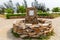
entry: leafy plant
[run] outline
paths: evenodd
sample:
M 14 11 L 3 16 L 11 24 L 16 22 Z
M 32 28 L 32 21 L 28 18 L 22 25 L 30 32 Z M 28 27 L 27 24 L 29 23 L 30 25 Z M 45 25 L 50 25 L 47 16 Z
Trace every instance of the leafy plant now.
M 8 19 L 12 16 L 22 16 L 23 17 L 27 14 L 13 14 L 9 13 L 11 14 L 6 14 L 6 18 Z
M 17 9 L 18 7 L 17 12 L 18 13 L 25 13 L 26 11 L 25 7 L 23 6 L 18 6 Z
M 49 16 L 51 14 L 47 13 L 42 13 L 38 14 L 38 16 Z
M 9 8 L 8 8 L 4 10 L 6 11 L 4 12 L 9 13 L 14 13 L 13 9 Z
M 58 7 L 56 7 L 51 10 L 54 12 L 60 12 L 60 8 Z

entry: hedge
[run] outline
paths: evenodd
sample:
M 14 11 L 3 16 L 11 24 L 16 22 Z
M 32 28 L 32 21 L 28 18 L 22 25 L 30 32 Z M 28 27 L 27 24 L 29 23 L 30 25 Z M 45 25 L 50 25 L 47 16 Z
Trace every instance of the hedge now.
M 27 14 L 6 14 L 6 18 L 8 19 L 12 16 L 25 16 Z
M 50 16 L 52 14 L 46 13 L 41 13 L 43 14 L 38 14 L 38 16 Z
M 12 16 L 18 16 L 25 17 L 27 15 L 25 14 L 6 14 L 6 18 L 8 19 Z M 42 13 L 37 15 L 40 17 L 43 16 L 43 17 L 47 16 L 48 17 L 53 17 L 53 15 L 48 13 Z

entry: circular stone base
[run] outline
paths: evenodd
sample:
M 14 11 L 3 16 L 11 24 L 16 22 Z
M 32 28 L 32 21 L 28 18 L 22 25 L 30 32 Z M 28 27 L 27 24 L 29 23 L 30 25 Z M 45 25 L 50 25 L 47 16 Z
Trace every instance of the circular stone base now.
M 52 26 L 51 21 L 45 20 L 38 20 L 39 22 L 40 23 L 36 24 L 25 23 L 24 20 L 19 20 L 21 21 L 17 21 L 17 22 L 13 24 L 13 31 L 18 34 L 20 34 L 20 37 L 23 37 L 21 38 L 29 36 L 30 37 L 39 37 L 41 35 L 47 35 L 47 33 L 52 32 L 50 31 L 54 31 L 53 30 Z

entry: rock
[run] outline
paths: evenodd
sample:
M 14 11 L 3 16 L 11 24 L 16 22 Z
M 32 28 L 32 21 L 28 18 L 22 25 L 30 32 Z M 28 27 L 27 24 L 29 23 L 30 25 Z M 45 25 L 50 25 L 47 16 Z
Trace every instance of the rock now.
M 31 28 L 32 24 L 25 24 L 26 28 L 28 27 Z
M 28 33 L 30 37 L 34 36 L 36 33 L 35 32 L 33 33 Z
M 44 32 L 43 28 L 42 30 L 39 31 Z
M 38 32 L 38 35 L 42 35 L 43 33 L 44 32 L 40 32 L 39 34 Z
M 31 37 L 39 37 L 39 35 L 34 35 Z
M 37 24 L 40 26 L 43 24 L 39 23 Z
M 47 27 L 51 28 L 53 26 L 51 24 Z
M 45 26 L 46 27 L 50 24 L 47 23 L 42 24 L 43 28 Z
M 30 30 L 31 33 L 34 33 L 36 31 L 34 30 Z
M 47 20 L 46 19 L 45 23 L 52 24 L 52 22 Z
M 48 33 L 48 31 L 44 31 L 44 34 Z
M 39 28 L 37 27 L 41 27 L 37 24 L 35 24 L 31 26 L 31 28 L 35 27 Z
M 50 21 L 42 20 L 38 20 L 44 23 L 33 24 L 29 23 L 28 24 L 26 23 L 22 20 L 18 21 L 17 22 L 13 24 L 13 28 L 15 28 L 17 29 L 13 31 L 16 32 L 14 31 L 18 30 L 17 33 L 22 35 L 19 37 L 23 38 L 28 36 L 31 37 L 38 37 L 43 34 L 46 35 L 47 32 L 51 32 L 53 30 L 51 28 L 52 26 Z
M 45 28 L 48 30 L 49 30 L 49 28 Z
M 24 25 L 30 26 L 33 24 L 26 24 Z
M 20 28 L 25 29 L 26 28 L 24 23 L 21 23 L 19 26 Z
M 21 38 L 27 37 L 29 35 L 20 35 Z

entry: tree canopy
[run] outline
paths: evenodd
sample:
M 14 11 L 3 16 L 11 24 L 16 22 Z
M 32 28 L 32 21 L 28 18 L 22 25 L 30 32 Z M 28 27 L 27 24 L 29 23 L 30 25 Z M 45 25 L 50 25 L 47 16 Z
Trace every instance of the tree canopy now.
M 60 12 L 60 8 L 58 7 L 56 7 L 51 10 L 54 12 Z
M 14 13 L 13 9 L 9 8 L 8 8 L 4 10 L 6 11 L 4 12 L 9 13 Z
M 22 13 L 26 12 L 26 8 L 23 6 L 18 6 L 17 13 Z

